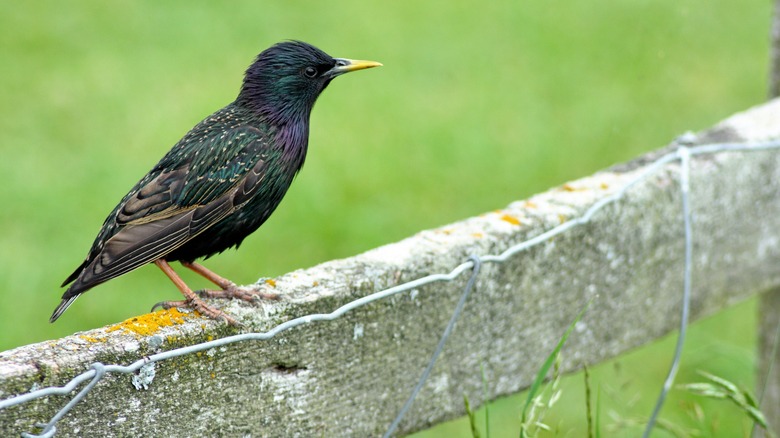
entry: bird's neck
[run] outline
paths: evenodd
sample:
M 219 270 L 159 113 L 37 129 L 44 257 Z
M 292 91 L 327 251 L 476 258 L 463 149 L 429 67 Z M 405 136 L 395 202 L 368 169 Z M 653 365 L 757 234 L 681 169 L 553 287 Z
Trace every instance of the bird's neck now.
M 277 125 L 282 125 L 305 122 L 307 124 L 315 99 L 303 98 L 285 90 L 256 78 L 246 78 L 236 100 L 236 104 L 251 111 L 263 119 Z
M 304 163 L 308 146 L 309 124 L 308 116 L 306 119 L 284 124 L 280 128 L 277 134 L 277 143 L 283 146 L 283 161 L 298 172 Z

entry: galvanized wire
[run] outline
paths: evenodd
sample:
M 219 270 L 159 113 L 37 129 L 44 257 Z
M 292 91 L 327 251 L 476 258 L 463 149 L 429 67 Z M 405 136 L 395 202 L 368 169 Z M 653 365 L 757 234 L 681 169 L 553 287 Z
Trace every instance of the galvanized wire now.
M 668 393 L 671 389 L 678 371 L 687 330 L 690 310 L 691 278 L 692 252 L 693 248 L 692 239 L 692 231 L 690 201 L 689 197 L 690 185 L 690 152 L 687 147 L 683 146 L 676 150 L 681 162 L 680 175 L 680 188 L 684 227 L 684 255 L 683 290 L 682 304 L 679 333 L 672 362 L 663 386 L 643 434 L 643 438 L 648 438 L 655 424 Z
M 465 307 L 465 303 L 475 283 L 480 271 L 482 262 L 478 256 L 474 255 L 469 257 L 473 266 L 472 274 L 467 283 L 447 326 L 444 331 L 430 360 L 407 401 L 397 415 L 386 432 L 383 437 L 388 438 L 393 434 L 400 422 L 408 411 L 417 395 L 421 391 L 424 384 L 431 372 L 438 357 L 443 350 L 445 343 L 452 331 L 457 320 Z
M 690 303 L 692 251 L 691 216 L 688 188 L 690 174 L 689 163 L 691 156 L 734 151 L 748 152 L 780 148 L 780 141 L 753 144 L 723 143 L 694 146 L 682 146 L 676 150 L 662 156 L 647 166 L 635 177 L 614 193 L 597 201 L 578 218 L 570 220 L 528 240 L 516 244 L 497 255 L 474 256 L 445 274 L 434 274 L 380 291 L 350 302 L 327 314 L 310 314 L 286 321 L 265 332 L 240 334 L 155 354 L 139 360 L 129 365 L 107 365 L 100 363 L 93 364 L 91 369 L 75 377 L 64 386 L 39 389 L 0 401 L 0 410 L 52 395 L 67 395 L 85 382 L 90 382 L 45 424 L 39 425 L 43 431 L 39 434 L 22 433 L 26 437 L 52 437 L 56 432 L 56 423 L 84 398 L 107 373 L 132 374 L 144 367 L 153 367 L 154 363 L 239 342 L 268 340 L 282 332 L 299 326 L 316 322 L 332 321 L 357 308 L 382 299 L 436 282 L 450 282 L 468 270 L 472 270 L 472 275 L 467 283 L 460 300 L 425 370 L 406 403 L 388 429 L 386 436 L 392 435 L 427 378 L 453 327 L 479 274 L 480 265 L 487 263 L 502 263 L 521 252 L 551 239 L 575 227 L 589 223 L 592 217 L 606 206 L 622 199 L 631 188 L 666 168 L 667 164 L 681 161 L 681 190 L 685 228 L 685 252 L 683 302 L 678 340 L 674 359 L 653 413 L 647 425 L 645 436 L 650 433 L 674 379 L 679 363 L 687 326 Z

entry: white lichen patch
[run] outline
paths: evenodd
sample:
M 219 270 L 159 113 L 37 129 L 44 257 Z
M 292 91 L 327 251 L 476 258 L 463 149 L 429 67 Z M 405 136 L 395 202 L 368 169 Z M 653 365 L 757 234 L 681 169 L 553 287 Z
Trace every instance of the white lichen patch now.
M 364 327 L 362 323 L 356 323 L 354 327 L 353 334 L 353 340 L 357 340 L 363 337 L 364 331 Z
M 137 374 L 133 376 L 131 381 L 136 390 L 140 390 L 142 389 L 147 390 L 151 384 L 154 379 L 156 373 L 155 368 L 155 362 L 150 362 L 139 369 Z

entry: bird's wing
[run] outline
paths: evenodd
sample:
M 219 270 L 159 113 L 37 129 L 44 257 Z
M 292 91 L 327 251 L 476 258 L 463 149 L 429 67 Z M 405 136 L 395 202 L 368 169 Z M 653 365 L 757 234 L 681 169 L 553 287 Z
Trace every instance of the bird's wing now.
M 189 142 L 184 146 L 174 148 L 156 167 L 156 172 L 150 172 L 117 207 L 115 219 L 120 226 L 135 225 L 155 221 L 173 215 L 179 214 L 191 208 L 200 208 L 218 200 L 241 184 L 253 186 L 260 182 L 254 175 L 265 173 L 268 154 L 274 154 L 271 145 L 271 134 L 252 127 L 245 126 L 206 138 L 198 142 Z
M 269 170 L 269 155 L 276 156 L 278 151 L 272 151 L 270 135 L 252 127 L 242 127 L 205 139 L 198 143 L 188 143 L 186 148 L 174 148 L 122 201 L 107 220 L 89 256 L 76 275 L 72 276 L 75 281 L 65 294 L 74 295 L 162 257 L 178 248 L 234 211 L 238 204 L 245 201 L 262 183 Z M 179 163 L 174 166 L 167 163 Z

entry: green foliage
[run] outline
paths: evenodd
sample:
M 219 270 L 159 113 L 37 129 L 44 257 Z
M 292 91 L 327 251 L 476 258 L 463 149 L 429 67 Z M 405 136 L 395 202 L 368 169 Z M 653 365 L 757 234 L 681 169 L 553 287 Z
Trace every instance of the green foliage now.
M 477 425 L 476 415 L 471 409 L 467 395 L 464 393 L 463 397 L 464 399 L 464 403 L 466 414 L 469 420 L 470 429 L 471 429 L 472 438 L 482 438 Z
M 526 400 L 521 412 L 520 437 L 523 438 L 536 436 L 539 429 L 549 430 L 548 426 L 542 422 L 545 414 L 556 402 L 561 397 L 560 384 L 560 353 L 563 346 L 593 300 L 591 299 L 574 319 L 538 371 L 534 380 L 528 390 Z M 553 370 L 552 378 L 544 390 L 540 390 L 549 373 L 551 366 Z M 549 389 L 549 396 L 545 397 L 546 390 Z
M 520 438 L 533 438 L 539 436 L 540 431 L 545 431 L 549 432 L 553 429 L 543 421 L 547 413 L 555 404 L 560 398 L 562 394 L 560 387 L 561 378 L 560 367 L 561 357 L 559 348 L 551 355 L 547 360 L 537 376 L 528 392 L 528 396 L 522 410 L 519 434 Z M 541 386 L 549 370 L 549 365 L 553 365 L 553 371 L 552 376 L 547 385 Z M 546 370 L 545 374 L 541 374 L 541 370 Z
M 768 437 L 773 437 L 775 436 L 769 428 L 765 417 L 756 401 L 750 392 L 728 380 L 700 370 L 698 373 L 708 381 L 682 385 L 682 388 L 694 394 L 704 397 L 729 400 L 757 424 L 765 430 Z

